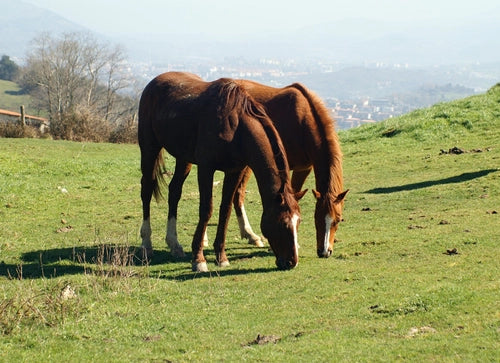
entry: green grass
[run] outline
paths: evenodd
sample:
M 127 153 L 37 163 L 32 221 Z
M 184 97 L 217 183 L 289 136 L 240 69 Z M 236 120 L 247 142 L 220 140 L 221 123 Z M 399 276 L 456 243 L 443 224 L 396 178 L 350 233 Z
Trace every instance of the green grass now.
M 414 112 L 405 117 L 341 133 L 344 155 L 345 186 L 350 190 L 332 259 L 316 258 L 314 235 L 314 197 L 309 193 L 301 202 L 303 220 L 299 233 L 300 265 L 292 271 L 276 271 L 272 252 L 248 246 L 240 239 L 234 215 L 230 222 L 227 247 L 231 266 L 223 270 L 212 265 L 209 275 L 190 272 L 190 255 L 181 261 L 171 258 L 163 243 L 167 203 L 152 206 L 153 241 L 157 252 L 149 265 L 130 255 L 140 244 L 138 233 L 141 223 L 139 151 L 136 145 L 85 144 L 45 140 L 0 139 L 0 361 L 280 361 L 500 361 L 500 249 L 499 242 L 500 176 L 500 86 L 483 95 Z M 196 223 L 198 200 L 195 170 L 186 182 L 179 210 L 179 237 L 187 252 Z M 247 199 L 248 216 L 257 230 L 261 210 L 256 185 L 252 179 Z M 468 151 L 460 155 L 440 153 L 456 146 Z M 62 292 L 69 285 L 76 295 L 67 299 Z M 216 209 L 208 233 L 215 236 Z M 210 264 L 214 259 L 211 247 L 206 252 Z M 313 188 L 313 178 L 308 179 L 307 188 Z M 220 196 L 220 186 L 215 187 L 215 196 Z
M 36 115 L 34 110 L 30 108 L 31 106 L 31 97 L 28 95 L 19 95 L 20 87 L 16 83 L 4 80 L 0 80 L 0 109 L 5 109 L 10 111 L 19 112 L 21 104 L 25 106 L 27 114 Z

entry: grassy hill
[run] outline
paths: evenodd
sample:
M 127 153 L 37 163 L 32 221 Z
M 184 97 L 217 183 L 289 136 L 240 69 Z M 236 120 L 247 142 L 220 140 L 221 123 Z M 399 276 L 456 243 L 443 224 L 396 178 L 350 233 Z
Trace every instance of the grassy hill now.
M 394 140 L 404 138 L 422 142 L 455 141 L 461 143 L 475 142 L 478 138 L 482 139 L 484 137 L 497 143 L 498 141 L 491 137 L 496 135 L 500 121 L 500 83 L 493 87 L 485 94 L 451 102 L 438 104 L 429 108 L 415 111 L 401 117 L 355 129 L 343 134 L 343 142 L 356 142 L 376 139 L 380 137 L 391 138 L 396 135 L 400 136 Z
M 29 95 L 25 95 L 19 94 L 20 88 L 16 83 L 9 81 L 4 80 L 0 80 L 0 109 L 5 109 L 11 111 L 19 112 L 20 106 L 24 105 L 28 114 L 37 115 L 32 112 L 36 111 L 31 107 L 31 98 Z
M 500 85 L 485 94 L 415 112 L 401 118 L 342 132 L 345 184 L 350 190 L 333 255 L 329 260 L 316 258 L 314 235 L 314 197 L 309 193 L 301 200 L 300 263 L 296 269 L 284 272 L 275 270 L 272 252 L 247 246 L 240 238 L 235 217 L 230 220 L 228 239 L 229 269 L 219 269 L 212 265 L 207 275 L 190 272 L 190 256 L 174 261 L 163 243 L 167 204 L 152 205 L 153 240 L 157 253 L 149 265 L 130 255 L 140 243 L 138 232 L 141 223 L 139 153 L 136 145 L 86 144 L 46 140 L 0 139 L 0 361 L 61 360 L 108 362 L 147 360 L 190 361 L 270 361 L 283 362 L 326 361 L 500 361 L 499 247 L 500 171 Z M 199 204 L 195 170 L 186 182 L 179 210 L 179 238 L 188 252 Z M 257 230 L 261 209 L 256 185 L 252 179 L 247 196 L 248 215 Z M 214 237 L 217 214 L 216 207 L 208 235 Z M 213 249 L 207 248 L 207 260 L 213 262 Z M 214 186 L 217 207 L 221 186 Z M 168 157 L 168 169 L 173 170 L 173 159 Z M 306 187 L 315 187 L 311 177 Z

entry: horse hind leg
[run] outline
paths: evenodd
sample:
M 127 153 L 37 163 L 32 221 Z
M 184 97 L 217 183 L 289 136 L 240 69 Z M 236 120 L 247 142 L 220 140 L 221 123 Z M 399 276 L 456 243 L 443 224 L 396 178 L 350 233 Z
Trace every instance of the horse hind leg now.
M 143 254 L 143 258 L 148 259 L 152 258 L 153 250 L 151 236 L 152 233 L 150 219 L 150 205 L 154 189 L 157 185 L 157 181 L 154 174 L 156 162 L 158 156 L 161 149 L 159 146 L 146 145 L 148 146 L 141 146 L 141 169 L 142 173 L 141 182 L 141 196 L 143 212 L 143 222 L 140 231 L 140 235 L 142 240 L 142 244 L 141 246 Z
M 192 164 L 178 160 L 176 162 L 174 174 L 169 184 L 168 207 L 169 208 L 167 222 L 165 241 L 171 252 L 174 257 L 178 257 L 181 258 L 186 256 L 181 245 L 179 242 L 177 232 L 177 218 L 178 204 L 181 197 L 183 185 L 191 170 Z
M 207 264 L 203 252 L 203 245 L 202 241 L 210 218 L 212 214 L 212 197 L 213 179 L 215 170 L 211 168 L 202 165 L 198 165 L 198 183 L 200 195 L 199 218 L 198 224 L 193 237 L 192 244 L 192 270 L 198 272 L 207 272 L 208 270 Z
M 246 190 L 246 185 L 251 175 L 251 168 L 246 168 L 244 172 L 243 177 L 236 190 L 234 195 L 233 202 L 234 207 L 237 218 L 240 231 L 240 235 L 242 239 L 247 238 L 249 244 L 259 247 L 264 247 L 262 240 L 263 239 L 254 232 L 249 222 L 244 205 L 245 196 Z

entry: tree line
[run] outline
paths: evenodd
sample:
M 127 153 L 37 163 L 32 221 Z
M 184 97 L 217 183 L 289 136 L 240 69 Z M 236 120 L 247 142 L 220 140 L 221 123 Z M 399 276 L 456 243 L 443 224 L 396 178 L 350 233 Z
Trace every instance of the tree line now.
M 126 142 L 135 141 L 136 113 L 139 92 L 135 90 L 133 77 L 129 73 L 124 51 L 120 46 L 101 42 L 91 35 L 84 33 L 67 33 L 56 36 L 46 33 L 42 33 L 32 41 L 23 66 L 18 66 L 7 55 L 2 57 L 0 63 L 0 79 L 15 81 L 21 88 L 21 92 L 31 95 L 34 103 L 31 107 L 39 110 L 42 114 L 47 115 L 50 121 L 50 133 L 53 138 L 80 141 L 103 141 Z

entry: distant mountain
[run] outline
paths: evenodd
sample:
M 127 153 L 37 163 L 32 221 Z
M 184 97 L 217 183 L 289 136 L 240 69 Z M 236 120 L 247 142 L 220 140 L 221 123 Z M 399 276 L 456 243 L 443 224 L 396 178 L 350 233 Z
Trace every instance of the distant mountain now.
M 212 61 L 219 61 L 229 58 L 259 59 L 264 58 L 293 59 L 298 62 L 315 60 L 348 64 L 362 64 L 366 61 L 392 64 L 399 63 L 423 66 L 477 62 L 500 62 L 500 25 L 496 18 L 469 18 L 465 24 L 446 25 L 435 23 L 431 24 L 409 25 L 396 20 L 388 21 L 378 21 L 362 19 L 349 19 L 306 27 L 294 32 L 255 33 L 244 36 L 230 34 L 217 38 L 202 34 L 127 34 L 110 39 L 98 34 L 98 38 L 104 38 L 124 45 L 131 60 L 161 63 L 188 63 L 193 59 L 206 59 Z M 80 25 L 71 22 L 55 13 L 18 0 L 0 0 L 0 55 L 5 54 L 15 58 L 23 57 L 29 48 L 29 42 L 43 31 L 51 33 L 91 31 Z
M 410 26 L 397 22 L 368 21 L 364 19 L 352 19 L 306 27 L 294 32 L 255 34 L 222 39 L 210 38 L 203 34 L 196 35 L 174 34 L 152 35 L 130 34 L 117 40 L 127 45 L 131 58 L 138 60 L 164 60 L 174 61 L 196 57 L 219 60 L 229 57 L 241 57 L 249 59 L 269 58 L 294 59 L 298 61 L 317 60 L 350 64 L 361 64 L 366 61 L 386 63 L 390 64 L 399 63 L 423 66 L 477 62 L 500 62 L 500 24 L 495 19 L 470 19 L 468 23 L 455 25 L 425 24 L 417 26 Z
M 0 56 L 4 54 L 14 58 L 20 59 L 24 57 L 29 48 L 30 42 L 37 36 L 44 32 L 55 34 L 67 32 L 80 32 L 89 30 L 82 26 L 74 23 L 52 12 L 18 0 L 0 0 Z

